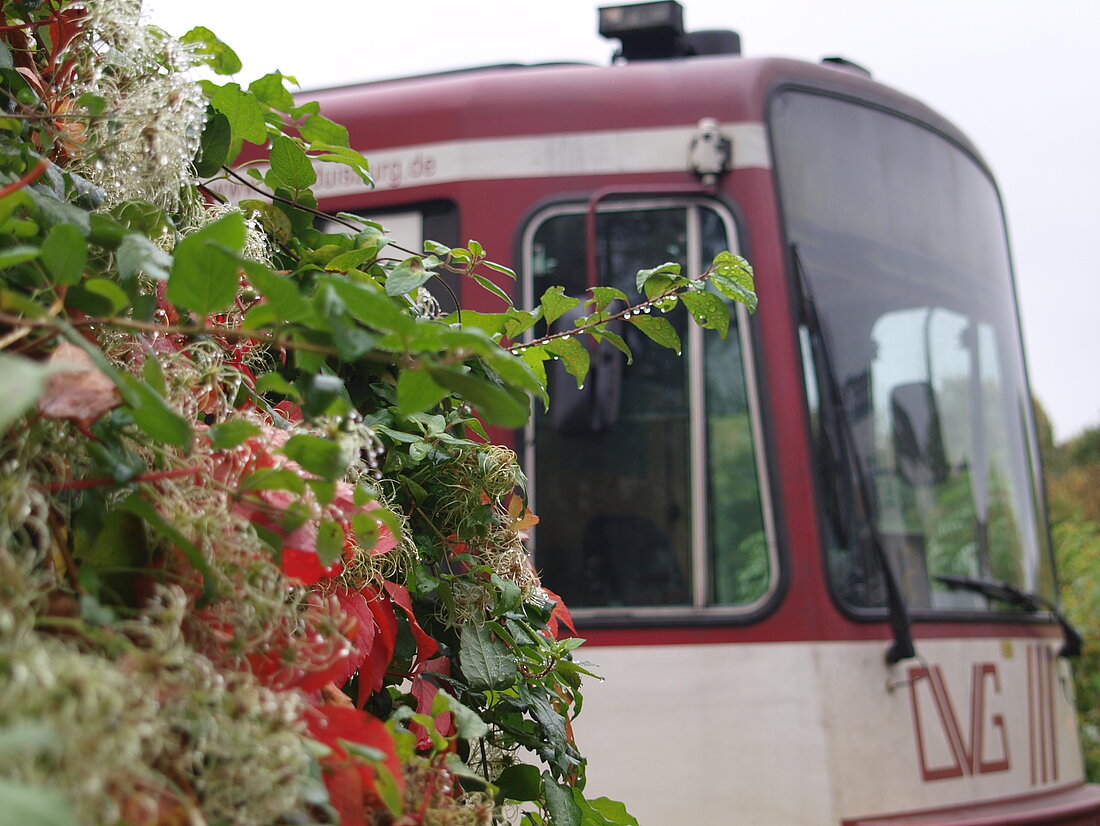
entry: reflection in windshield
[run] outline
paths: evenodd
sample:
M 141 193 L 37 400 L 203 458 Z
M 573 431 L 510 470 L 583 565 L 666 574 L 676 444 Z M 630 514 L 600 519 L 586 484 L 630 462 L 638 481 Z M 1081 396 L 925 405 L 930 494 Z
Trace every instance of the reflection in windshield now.
M 819 484 L 827 517 L 830 574 L 837 594 L 851 606 L 876 607 L 886 603 L 881 568 L 870 549 L 869 533 L 880 542 L 910 609 L 1003 609 L 976 592 L 947 589 L 936 577 L 950 575 L 989 578 L 1048 596 L 1054 592 L 1050 558 L 1038 513 L 1029 407 L 1003 223 L 996 189 L 971 158 L 935 133 L 899 117 L 833 98 L 788 90 L 774 98 L 771 113 L 777 168 L 789 242 L 796 248 L 816 306 L 833 375 L 826 374 L 808 333 L 802 336 L 810 406 L 817 433 Z M 857 484 L 840 479 L 822 430 L 839 422 L 849 429 L 870 498 L 874 530 L 869 531 L 850 494 Z M 825 393 L 823 382 L 837 382 L 839 393 Z M 840 399 L 841 411 L 828 409 L 832 399 Z

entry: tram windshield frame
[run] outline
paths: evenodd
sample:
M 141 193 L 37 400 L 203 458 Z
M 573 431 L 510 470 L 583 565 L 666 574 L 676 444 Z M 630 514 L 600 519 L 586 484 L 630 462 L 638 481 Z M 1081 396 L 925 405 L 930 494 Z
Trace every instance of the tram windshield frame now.
M 943 134 L 915 120 L 858 101 L 798 88 L 785 88 L 771 96 L 768 119 L 782 215 L 793 275 L 804 301 L 799 327 L 827 573 L 833 594 L 845 610 L 858 614 L 887 607 L 889 586 L 882 567 L 886 562 L 911 613 L 1006 612 L 1014 608 L 982 594 L 950 587 L 950 577 L 970 577 L 999 582 L 1053 600 L 1056 584 L 1041 492 L 1037 451 L 1003 209 L 995 183 L 977 158 Z

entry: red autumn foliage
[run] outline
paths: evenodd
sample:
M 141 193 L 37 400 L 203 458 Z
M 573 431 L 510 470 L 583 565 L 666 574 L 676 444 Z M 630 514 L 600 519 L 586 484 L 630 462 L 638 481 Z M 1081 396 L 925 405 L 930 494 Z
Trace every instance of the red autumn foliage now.
M 392 735 L 382 721 L 363 711 L 341 705 L 323 704 L 308 709 L 306 717 L 307 726 L 312 737 L 330 748 L 332 752 L 321 759 L 324 780 L 332 803 L 341 816 L 341 826 L 354 826 L 366 823 L 365 810 L 378 807 L 381 801 L 378 791 L 378 766 L 349 750 L 347 744 L 356 744 L 380 751 L 384 756 L 381 764 L 391 775 L 399 791 L 404 791 L 404 777 Z
M 543 591 L 553 600 L 555 604 L 547 623 L 551 633 L 555 638 L 559 639 L 564 635 L 559 633 L 559 624 L 564 626 L 571 632 L 571 636 L 576 637 L 577 633 L 570 612 L 562 598 L 552 591 L 543 586 Z
M 441 688 L 437 683 L 424 675 L 429 674 L 451 676 L 451 662 L 449 658 L 441 657 L 422 663 L 409 691 L 417 701 L 416 712 L 431 715 L 434 701 Z M 452 737 L 455 732 L 453 713 L 445 712 L 435 717 L 435 725 L 437 732 L 445 737 Z M 417 737 L 417 748 L 423 750 L 430 748 L 432 744 L 431 738 L 425 728 L 418 724 L 411 724 L 410 729 Z

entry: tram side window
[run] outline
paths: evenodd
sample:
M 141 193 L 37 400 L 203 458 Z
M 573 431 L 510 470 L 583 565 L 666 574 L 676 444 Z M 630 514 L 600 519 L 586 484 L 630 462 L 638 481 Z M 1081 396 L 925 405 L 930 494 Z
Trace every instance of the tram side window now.
M 536 411 L 530 452 L 532 489 L 540 522 L 534 535 L 535 558 L 545 583 L 574 607 L 663 606 L 748 605 L 767 594 L 773 567 L 765 529 L 740 338 L 736 318 L 726 339 L 690 332 L 682 310 L 668 316 L 682 338 L 683 357 L 653 343 L 629 323 L 618 328 L 635 355 L 631 366 L 611 345 L 601 344 L 593 355 L 593 370 L 580 392 L 571 377 L 555 367 L 550 373 L 552 406 L 549 412 Z M 621 208 L 599 214 L 597 222 L 597 284 L 617 287 L 637 301 L 636 270 L 675 260 L 687 271 L 730 245 L 725 222 L 716 211 L 695 204 L 647 209 Z M 528 273 L 530 292 L 536 299 L 548 286 L 563 285 L 569 295 L 583 296 L 588 286 L 585 263 L 585 215 L 575 212 L 559 212 L 543 219 L 530 238 Z

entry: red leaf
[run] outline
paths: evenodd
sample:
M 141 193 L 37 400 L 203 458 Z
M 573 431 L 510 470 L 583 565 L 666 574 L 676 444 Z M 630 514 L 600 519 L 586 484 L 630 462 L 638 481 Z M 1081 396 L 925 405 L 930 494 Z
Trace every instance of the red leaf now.
M 366 664 L 366 668 L 360 669 L 358 704 L 362 709 L 371 693 L 381 690 L 386 672 L 392 660 L 398 629 L 398 625 L 392 604 L 380 591 L 372 586 L 367 586 L 362 592 L 372 613 L 376 623 L 376 632 Z
M 577 633 L 570 613 L 562 598 L 543 586 L 543 591 L 553 600 L 555 604 L 548 621 L 548 625 L 552 634 L 555 638 L 559 638 L 559 622 L 563 625 L 570 631 L 572 636 L 576 637 Z
M 431 714 L 434 699 L 441 689 L 436 683 L 420 675 L 413 679 L 410 692 L 417 701 L 417 713 Z M 451 662 L 449 658 L 443 657 L 422 663 L 419 674 L 432 673 L 450 676 L 451 670 Z M 445 737 L 453 736 L 455 731 L 452 712 L 445 712 L 435 717 L 436 730 Z M 431 739 L 424 727 L 413 723 L 409 728 L 417 737 L 417 748 L 422 750 L 430 748 L 432 744 Z
M 287 400 L 284 400 L 275 405 L 274 409 L 283 415 L 291 422 L 299 422 L 303 421 L 304 417 L 299 406 Z
M 378 626 L 366 598 L 361 593 L 345 590 L 336 592 L 336 597 L 344 611 L 357 622 L 355 632 L 351 640 L 352 650 L 350 654 L 342 663 L 342 668 L 334 674 L 332 681 L 340 686 L 347 682 L 366 662 L 371 652 Z
M 368 826 L 365 813 L 363 781 L 357 769 L 351 766 L 326 766 L 323 774 L 323 778 L 329 797 L 329 802 L 338 813 L 340 826 Z
M 83 23 L 87 16 L 87 11 L 83 8 L 78 7 L 63 10 L 57 13 L 49 25 L 50 37 L 53 44 L 50 57 L 51 69 L 63 51 L 80 31 Z
M 392 735 L 381 720 L 363 711 L 339 705 L 326 704 L 309 708 L 306 718 L 307 726 L 312 737 L 332 749 L 332 753 L 321 759 L 322 766 L 329 770 L 338 772 L 349 764 L 357 769 L 365 791 L 373 794 L 376 789 L 376 769 L 373 763 L 368 762 L 349 753 L 341 741 L 362 745 L 378 750 L 384 754 L 382 764 L 387 768 L 402 794 L 404 790 L 404 777 Z M 364 804 L 361 797 L 360 808 Z
M 417 660 L 422 664 L 432 657 L 438 650 L 440 644 L 421 629 L 413 610 L 409 593 L 405 587 L 396 583 L 386 580 L 383 585 L 395 603 L 399 605 L 407 615 L 411 630 L 416 640 L 417 646 Z

